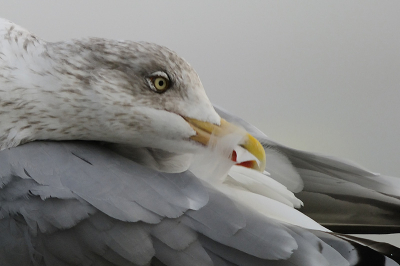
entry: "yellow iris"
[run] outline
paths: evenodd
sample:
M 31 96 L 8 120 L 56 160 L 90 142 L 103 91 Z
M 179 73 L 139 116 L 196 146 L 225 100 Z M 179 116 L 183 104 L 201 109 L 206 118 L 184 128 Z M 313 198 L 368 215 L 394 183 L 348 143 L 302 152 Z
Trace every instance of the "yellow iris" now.
M 167 89 L 168 84 L 168 80 L 167 80 L 163 77 L 158 77 L 154 79 L 153 83 L 156 90 L 161 91 L 165 91 L 163 90 Z

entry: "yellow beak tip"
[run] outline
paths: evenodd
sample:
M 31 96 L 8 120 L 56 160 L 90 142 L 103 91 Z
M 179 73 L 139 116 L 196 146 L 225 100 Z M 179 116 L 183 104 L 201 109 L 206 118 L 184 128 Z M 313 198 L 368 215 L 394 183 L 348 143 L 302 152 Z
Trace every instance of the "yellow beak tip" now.
M 264 148 L 258 140 L 248 133 L 247 134 L 247 139 L 243 145 L 242 145 L 246 150 L 252 154 L 259 160 L 259 164 L 256 162 L 254 162 L 252 169 L 258 170 L 258 171 L 262 172 L 265 170 L 266 164 L 266 157 Z
M 189 138 L 193 140 L 204 145 L 208 145 L 212 133 L 215 137 L 221 137 L 231 132 L 233 128 L 238 128 L 221 118 L 221 125 L 216 125 L 206 122 L 191 118 L 183 117 L 196 132 L 196 135 Z M 263 172 L 265 168 L 266 164 L 266 158 L 264 148 L 258 140 L 248 133 L 247 132 L 244 144 L 240 145 L 254 156 L 258 161 L 250 161 L 237 164 L 242 166 Z

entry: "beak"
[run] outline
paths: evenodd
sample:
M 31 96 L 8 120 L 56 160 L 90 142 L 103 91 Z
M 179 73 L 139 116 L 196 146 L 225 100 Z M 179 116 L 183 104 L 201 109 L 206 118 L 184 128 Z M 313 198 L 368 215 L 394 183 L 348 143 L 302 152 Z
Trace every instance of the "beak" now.
M 230 123 L 223 119 L 221 119 L 221 124 L 217 125 L 191 118 L 183 117 L 196 132 L 196 135 L 190 137 L 192 140 L 204 145 L 208 145 L 209 142 L 212 135 L 218 137 L 222 137 L 229 134 L 234 132 L 238 127 Z M 262 146 L 258 140 L 248 133 L 245 136 L 244 141 L 240 145 L 260 161 L 258 163 L 255 161 L 246 162 L 238 164 L 262 172 L 264 171 L 266 164 L 266 159 L 265 152 Z M 234 150 L 232 154 L 233 161 L 235 161 L 236 154 Z

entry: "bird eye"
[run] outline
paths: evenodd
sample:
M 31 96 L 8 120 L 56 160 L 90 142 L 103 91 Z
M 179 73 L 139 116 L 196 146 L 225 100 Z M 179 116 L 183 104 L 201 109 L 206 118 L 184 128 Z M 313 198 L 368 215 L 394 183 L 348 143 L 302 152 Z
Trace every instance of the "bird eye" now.
M 159 93 L 161 93 L 167 90 L 170 86 L 170 81 L 167 74 L 163 72 L 159 71 L 159 72 L 154 73 L 146 79 L 148 79 L 149 86 L 151 87 L 152 91 L 153 90 Z
M 163 91 L 167 88 L 168 84 L 168 82 L 165 78 L 161 77 L 158 77 L 154 79 L 153 83 L 155 88 L 159 91 Z

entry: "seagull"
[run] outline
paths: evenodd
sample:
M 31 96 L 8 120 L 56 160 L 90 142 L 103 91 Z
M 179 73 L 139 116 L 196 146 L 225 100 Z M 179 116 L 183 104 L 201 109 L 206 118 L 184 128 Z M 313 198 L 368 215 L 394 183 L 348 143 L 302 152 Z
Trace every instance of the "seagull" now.
M 210 102 L 197 73 L 186 61 L 168 48 L 151 43 L 90 38 L 52 43 L 46 42 L 23 28 L 5 19 L 0 19 L 0 264 L 6 266 L 25 265 L 240 265 L 305 266 L 338 265 L 400 265 L 400 249 L 394 246 L 352 236 L 344 233 L 382 233 L 399 232 L 400 179 L 374 173 L 346 160 L 292 149 L 273 141 L 254 126 Z

